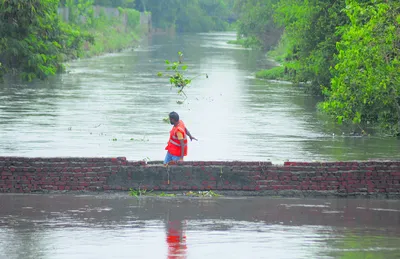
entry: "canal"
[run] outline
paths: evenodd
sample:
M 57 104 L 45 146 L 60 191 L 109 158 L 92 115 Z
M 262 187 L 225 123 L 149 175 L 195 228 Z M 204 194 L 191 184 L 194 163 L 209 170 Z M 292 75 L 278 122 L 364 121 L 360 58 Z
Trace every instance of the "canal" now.
M 268 160 L 278 164 L 286 160 L 347 160 L 400 158 L 400 140 L 395 138 L 365 137 L 349 137 L 350 131 L 343 132 L 316 111 L 316 99 L 308 95 L 301 89 L 286 83 L 258 80 L 254 78 L 254 72 L 262 68 L 271 67 L 274 63 L 266 59 L 263 53 L 227 44 L 227 40 L 235 39 L 235 32 L 178 35 L 172 36 L 156 35 L 144 40 L 139 47 L 120 53 L 71 62 L 68 66 L 68 73 L 52 77 L 47 82 L 39 81 L 30 84 L 8 81 L 0 86 L 0 155 L 35 156 L 125 156 L 131 160 L 160 160 L 164 158 L 170 125 L 162 121 L 170 111 L 177 111 L 199 141 L 190 143 L 187 160 Z M 170 87 L 167 78 L 157 78 L 157 73 L 165 68 L 164 59 L 177 60 L 177 51 L 182 51 L 189 70 L 187 75 L 194 76 L 207 73 L 209 77 L 201 76 L 195 79 L 192 86 L 187 91 L 188 98 L 184 104 L 177 104 L 183 99 Z

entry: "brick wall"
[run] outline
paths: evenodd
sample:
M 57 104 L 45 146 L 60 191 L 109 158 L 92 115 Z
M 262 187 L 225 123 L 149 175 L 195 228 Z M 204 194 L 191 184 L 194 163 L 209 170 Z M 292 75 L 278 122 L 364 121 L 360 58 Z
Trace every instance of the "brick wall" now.
M 128 161 L 124 157 L 114 158 L 35 158 L 13 157 L 0 157 L 0 192 L 77 191 L 106 191 L 111 190 L 126 191 L 130 188 L 152 189 L 161 191 L 200 190 L 239 191 L 256 194 L 281 195 L 290 195 L 294 196 L 305 195 L 337 195 L 341 196 L 360 195 L 367 195 L 371 196 L 380 195 L 400 197 L 400 162 L 390 161 L 334 162 L 315 163 L 301 162 L 286 162 L 282 165 L 274 165 L 268 162 L 186 162 L 180 165 L 165 167 L 159 162 L 146 163 L 141 161 L 134 162 Z

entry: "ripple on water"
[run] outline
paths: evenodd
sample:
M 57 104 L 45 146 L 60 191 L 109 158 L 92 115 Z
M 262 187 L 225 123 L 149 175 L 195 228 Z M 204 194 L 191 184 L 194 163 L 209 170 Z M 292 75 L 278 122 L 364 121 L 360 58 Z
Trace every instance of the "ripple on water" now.
M 313 208 L 327 208 L 331 207 L 327 205 L 322 205 L 306 204 L 280 204 L 280 206 L 285 206 L 287 208 L 296 207 Z
M 400 210 L 396 209 L 392 209 L 380 208 L 369 208 L 361 207 L 357 207 L 357 209 L 364 210 L 382 211 L 391 212 L 400 212 Z

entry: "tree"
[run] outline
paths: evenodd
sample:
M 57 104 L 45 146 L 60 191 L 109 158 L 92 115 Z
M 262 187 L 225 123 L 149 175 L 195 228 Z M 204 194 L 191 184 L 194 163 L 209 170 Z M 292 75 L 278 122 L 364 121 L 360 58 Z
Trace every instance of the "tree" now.
M 332 70 L 333 76 L 331 86 L 324 89 L 327 100 L 321 104 L 321 108 L 336 119 L 339 123 L 348 122 L 364 127 L 369 124 L 376 123 L 384 130 L 396 134 L 400 133 L 400 63 L 399 59 L 400 51 L 400 4 L 396 1 L 368 1 L 364 4 L 354 0 L 347 0 L 345 12 L 351 23 L 341 27 L 338 33 L 342 34 L 342 38 L 337 44 L 338 53 L 336 66 Z
M 239 18 L 237 26 L 237 30 L 238 38 L 246 38 L 245 45 L 247 47 L 260 47 L 264 49 L 268 49 L 277 44 L 282 33 L 282 29 L 274 22 L 274 6 L 279 0 L 237 0 L 235 4 L 235 11 L 239 14 Z
M 366 127 L 376 126 L 383 131 L 400 135 L 400 84 L 399 80 L 400 68 L 399 60 L 400 38 L 400 2 L 393 0 L 349 0 L 345 1 L 329 0 L 279 0 L 274 4 L 269 0 L 236 0 L 236 8 L 240 13 L 238 37 L 243 35 L 266 45 L 266 41 L 260 37 L 270 23 L 269 17 L 274 17 L 275 24 L 284 28 L 284 33 L 277 51 L 283 51 L 283 68 L 261 72 L 264 77 L 271 76 L 288 78 L 295 83 L 303 82 L 313 94 L 325 96 L 325 101 L 319 105 L 321 110 L 331 115 L 339 124 L 348 123 L 358 125 L 362 130 Z
M 0 61 L 2 65 L 0 74 L 11 72 L 21 72 L 21 76 L 25 79 L 30 80 L 34 78 L 39 78 L 43 79 L 63 69 L 62 63 L 65 56 L 71 54 L 70 49 L 79 49 L 82 45 L 84 40 L 92 39 L 89 35 L 84 35 L 71 27 L 60 22 L 57 14 L 58 0 L 22 0 L 18 1 L 8 0 L 4 0 L 0 2 L 0 35 L 2 35 L 0 42 Z
M 285 66 L 290 70 L 294 71 L 292 74 L 292 81 L 297 83 L 300 82 L 309 83 L 308 90 L 315 94 L 321 94 L 321 90 L 323 86 L 329 86 L 332 75 L 329 69 L 335 65 L 334 55 L 337 53 L 336 42 L 342 37 L 337 32 L 337 27 L 348 23 L 348 17 L 341 11 L 345 6 L 345 1 L 327 0 L 301 1 L 300 0 L 289 0 L 285 1 L 280 1 L 276 7 L 275 16 L 277 23 L 285 27 L 285 35 L 287 38 L 287 49 Z

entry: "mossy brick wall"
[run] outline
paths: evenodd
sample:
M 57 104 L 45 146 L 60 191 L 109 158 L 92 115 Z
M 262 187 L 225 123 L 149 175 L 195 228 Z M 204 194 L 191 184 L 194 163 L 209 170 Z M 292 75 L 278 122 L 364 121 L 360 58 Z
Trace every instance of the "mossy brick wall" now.
M 400 195 L 400 162 L 393 161 L 325 162 L 321 163 L 295 162 L 286 162 L 282 165 L 274 165 L 269 162 L 186 162 L 166 168 L 159 162 L 146 163 L 142 161 L 127 161 L 125 157 L 111 158 L 36 158 L 14 157 L 0 157 L 0 192 L 31 192 L 54 191 L 126 191 L 132 188 L 148 189 L 162 191 L 213 190 L 236 191 L 271 194 L 312 195 L 338 195 L 342 196 L 361 195 Z

